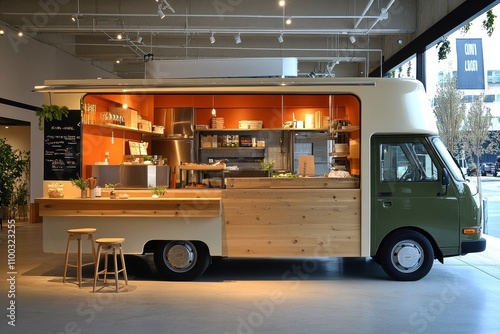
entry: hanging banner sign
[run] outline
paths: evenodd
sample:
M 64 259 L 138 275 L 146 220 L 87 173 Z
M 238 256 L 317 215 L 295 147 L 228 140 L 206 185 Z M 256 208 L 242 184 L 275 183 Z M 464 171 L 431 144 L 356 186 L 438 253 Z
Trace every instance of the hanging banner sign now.
M 482 39 L 457 39 L 456 41 L 457 53 L 458 89 L 485 89 L 485 81 L 483 57 L 482 43 Z

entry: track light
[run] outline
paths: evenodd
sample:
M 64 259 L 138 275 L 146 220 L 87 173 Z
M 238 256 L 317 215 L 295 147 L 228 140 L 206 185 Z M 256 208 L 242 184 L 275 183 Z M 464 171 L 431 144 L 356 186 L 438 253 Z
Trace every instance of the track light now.
M 141 43 L 143 39 L 141 36 L 137 36 L 137 37 L 135 41 L 137 43 Z
M 157 12 L 160 18 L 161 19 L 162 19 L 166 16 L 163 12 L 161 8 L 161 7 L 160 5 Z
M 209 39 L 211 44 L 214 44 L 215 42 L 215 38 L 214 33 L 212 33 Z
M 157 14 L 159 15 L 160 19 L 162 19 L 166 16 L 163 11 L 163 10 L 168 9 L 173 13 L 175 13 L 175 11 L 166 0 L 160 0 L 162 1 L 156 0 L 157 3 L 158 1 L 158 9 Z
M 236 36 L 235 34 L 234 40 L 235 38 L 235 43 L 238 44 L 242 43 L 241 42 L 241 38 L 239 32 Z
M 119 40 L 122 40 L 123 39 L 123 35 L 120 33 L 118 33 L 116 38 Z
M 292 19 L 289 17 L 287 17 L 285 21 L 286 24 L 289 25 L 292 23 Z
M 282 7 L 286 6 L 285 5 L 285 0 L 280 0 L 279 2 L 279 6 Z
M 23 37 L 24 33 L 23 35 L 23 32 L 19 31 L 18 34 L 19 37 Z
M 356 40 L 355 36 L 350 35 L 352 36 L 349 37 L 350 42 L 353 44 L 357 41 Z
M 283 38 L 283 33 L 281 33 L 278 38 L 278 41 L 280 44 L 283 43 L 284 39 Z
M 0 36 L 4 36 L 5 32 L 4 30 L 0 28 Z

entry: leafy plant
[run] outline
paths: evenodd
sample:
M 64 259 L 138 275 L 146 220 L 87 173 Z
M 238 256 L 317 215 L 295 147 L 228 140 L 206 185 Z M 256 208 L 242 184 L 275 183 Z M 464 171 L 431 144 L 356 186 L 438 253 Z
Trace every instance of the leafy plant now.
M 450 41 L 446 38 L 441 41 L 437 43 L 436 47 L 438 48 L 438 60 L 443 60 L 447 59 L 448 54 L 451 52 L 450 43 Z
M 45 121 L 49 122 L 53 120 L 62 120 L 62 117 L 67 117 L 69 113 L 67 106 L 47 105 L 43 104 L 41 108 L 36 111 L 36 114 L 39 118 L 39 122 L 38 126 L 40 130 L 44 130 L 43 125 Z
M 272 171 L 274 166 L 274 162 L 265 162 L 263 159 L 260 163 L 261 169 L 263 170 Z
M 161 196 L 161 195 L 165 194 L 166 190 L 166 188 L 162 186 L 157 186 L 153 187 L 150 183 L 149 187 L 153 192 L 153 194 L 157 196 Z
M 494 23 L 496 16 L 497 15 L 494 15 L 492 10 L 491 9 L 487 11 L 486 15 L 486 19 L 482 21 L 482 26 L 486 31 L 488 36 L 491 37 L 494 30 Z
M 85 190 L 89 185 L 88 181 L 80 177 L 76 178 L 78 179 L 70 179 L 70 180 L 72 184 L 73 185 L 77 187 L 81 190 Z
M 105 185 L 104 183 L 104 188 L 115 188 L 119 186 L 121 184 L 119 183 L 106 183 Z
M 6 138 L 0 138 L 0 197 L 2 206 L 7 206 L 11 203 L 16 183 L 20 181 L 29 165 L 30 160 L 29 157 L 29 152 L 13 149 L 11 145 L 7 143 Z

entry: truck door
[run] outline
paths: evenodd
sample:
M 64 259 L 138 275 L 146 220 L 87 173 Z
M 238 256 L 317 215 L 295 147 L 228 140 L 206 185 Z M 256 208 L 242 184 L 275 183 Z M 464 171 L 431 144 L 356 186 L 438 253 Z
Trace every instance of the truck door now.
M 452 181 L 447 188 L 442 185 L 442 176 L 443 170 L 431 145 L 425 136 L 373 136 L 372 141 L 372 226 L 371 252 L 375 254 L 383 239 L 394 230 L 402 228 L 406 230 L 418 231 L 430 241 L 434 239 L 440 248 L 457 248 L 459 244 L 459 208 L 457 190 Z

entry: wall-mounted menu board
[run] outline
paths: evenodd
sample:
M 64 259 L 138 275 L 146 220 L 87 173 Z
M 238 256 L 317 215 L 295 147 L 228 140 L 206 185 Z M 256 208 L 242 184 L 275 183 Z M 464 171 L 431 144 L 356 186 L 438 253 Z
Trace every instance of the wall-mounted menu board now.
M 82 175 L 81 170 L 81 138 L 82 134 L 81 121 L 81 114 L 80 110 L 70 110 L 68 117 L 63 117 L 62 121 L 54 120 L 50 122 L 45 122 L 44 127 L 44 180 L 64 180 L 75 179 Z

